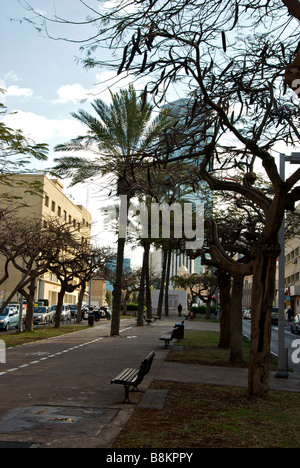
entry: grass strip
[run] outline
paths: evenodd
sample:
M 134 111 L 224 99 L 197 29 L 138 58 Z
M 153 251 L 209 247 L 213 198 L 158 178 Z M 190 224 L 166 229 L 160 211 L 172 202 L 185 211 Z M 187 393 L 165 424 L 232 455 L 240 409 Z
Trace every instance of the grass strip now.
M 300 444 L 299 424 L 300 408 L 300 393 L 272 391 L 264 398 L 248 398 L 246 389 L 237 387 L 161 381 L 154 381 L 150 388 L 168 390 L 168 397 L 162 410 L 145 409 L 137 407 L 133 415 L 115 442 L 113 448 L 253 448 L 298 448 Z M 218 348 L 219 332 L 189 330 L 185 335 L 184 340 L 180 340 L 170 351 L 167 359 L 172 361 L 213 366 L 219 365 L 229 366 L 229 350 Z M 247 366 L 249 356 L 250 344 L 247 340 L 243 340 L 243 367 Z M 277 369 L 276 360 L 272 358 L 271 368 Z
M 300 397 L 299 393 L 273 391 L 265 398 L 248 398 L 244 388 L 156 381 L 150 388 L 167 389 L 169 394 L 163 410 L 156 410 L 137 408 L 129 421 L 114 444 L 114 448 L 224 448 L 299 448 L 300 444 L 299 424 L 300 408 Z
M 32 342 L 63 335 L 83 330 L 90 327 L 84 325 L 74 324 L 72 325 L 63 325 L 59 328 L 54 328 L 53 326 L 41 327 L 37 328 L 32 331 L 27 331 L 20 333 L 9 333 L 5 334 L 5 332 L 0 334 L 0 339 L 5 342 L 6 349 L 8 348 L 20 345 L 27 343 Z

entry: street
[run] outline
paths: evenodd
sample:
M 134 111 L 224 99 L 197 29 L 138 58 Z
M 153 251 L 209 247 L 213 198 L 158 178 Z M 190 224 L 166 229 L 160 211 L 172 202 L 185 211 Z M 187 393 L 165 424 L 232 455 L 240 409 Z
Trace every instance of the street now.
M 293 371 L 296 375 L 300 376 L 300 363 L 292 363 L 292 353 L 297 349 L 291 345 L 295 340 L 300 339 L 300 336 L 292 334 L 290 328 L 290 322 L 286 322 L 285 331 L 285 346 L 288 350 L 288 366 L 293 369 Z M 271 350 L 274 355 L 278 356 L 278 325 L 272 325 L 271 346 Z M 243 332 L 245 336 L 250 337 L 251 331 L 251 320 L 243 320 Z
M 155 357 L 151 372 L 153 376 L 166 352 L 157 338 L 166 325 L 146 326 L 141 328 L 137 336 L 135 319 L 121 320 L 120 337 L 110 337 L 110 322 L 106 321 L 82 331 L 12 348 L 6 349 L 6 363 L 0 363 L 0 440 L 20 440 L 35 443 L 37 439 L 42 447 L 65 447 L 68 440 L 68 447 L 80 447 L 84 437 L 86 447 L 105 446 L 105 431 L 111 421 L 116 421 L 116 431 L 121 428 L 123 424 L 117 424 L 118 418 L 125 419 L 130 416 L 135 405 L 121 405 L 124 398 L 123 386 L 110 384 L 111 380 L 125 367 L 138 367 L 143 358 L 155 349 Z M 140 398 L 140 393 L 132 395 L 133 401 Z

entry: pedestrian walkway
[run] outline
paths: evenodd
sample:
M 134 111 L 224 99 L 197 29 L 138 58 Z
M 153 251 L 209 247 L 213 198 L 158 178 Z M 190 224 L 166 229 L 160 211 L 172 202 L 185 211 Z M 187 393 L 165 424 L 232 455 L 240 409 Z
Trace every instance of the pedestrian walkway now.
M 20 377 L 17 370 L 15 376 L 8 373 L 0 378 L 0 448 L 10 443 L 28 444 L 27 447 L 54 448 L 110 448 L 120 432 L 132 415 L 136 407 L 159 409 L 163 408 L 167 394 L 165 390 L 155 390 L 149 388 L 152 381 L 159 380 L 182 382 L 198 382 L 202 384 L 229 385 L 247 387 L 248 369 L 214 367 L 170 362 L 166 360 L 169 350 L 164 348 L 164 343 L 158 338 L 174 327 L 175 323 L 182 321 L 175 315 L 138 328 L 134 319 L 121 321 L 121 332 L 119 337 L 109 337 L 109 323 L 100 323 L 83 332 L 75 333 L 72 339 L 76 345 L 69 349 L 69 356 L 73 352 L 79 369 L 81 359 L 87 359 L 82 350 L 89 351 L 88 360 L 85 364 L 86 371 L 84 375 L 76 374 L 76 365 L 67 377 L 69 385 L 67 394 L 58 388 L 60 384 L 57 373 L 61 366 L 54 368 L 55 359 L 65 360 L 68 354 L 59 353 L 50 360 L 51 368 L 47 367 L 47 376 L 42 365 L 43 361 L 32 366 L 28 381 L 32 387 L 23 388 L 18 385 L 27 370 Z M 152 351 L 156 353 L 150 372 L 145 378 L 140 387 L 143 393 L 134 392 L 129 399 L 136 404 L 122 404 L 124 393 L 123 386 L 110 384 L 111 379 L 125 367 L 137 367 L 145 356 Z M 291 373 L 289 379 L 278 379 L 271 375 L 271 389 L 300 392 L 300 379 Z M 219 330 L 219 324 L 186 320 L 185 330 L 193 329 L 204 330 Z M 37 352 L 37 346 L 41 356 L 46 356 L 41 347 L 47 345 L 41 342 L 39 345 L 26 345 L 27 354 Z M 13 350 L 10 357 L 17 362 L 20 358 L 22 350 Z M 54 375 L 43 386 L 43 380 L 48 377 L 53 366 Z M 2 398 L 8 391 L 12 400 Z M 45 388 L 53 384 L 54 388 Z

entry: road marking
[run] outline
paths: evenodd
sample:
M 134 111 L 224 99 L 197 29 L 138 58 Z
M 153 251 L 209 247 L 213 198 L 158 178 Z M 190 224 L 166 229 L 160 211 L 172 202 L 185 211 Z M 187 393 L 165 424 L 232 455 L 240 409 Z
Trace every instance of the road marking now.
M 28 363 L 17 366 L 19 367 L 9 369 L 3 372 L 0 372 L 0 376 L 4 375 L 10 372 L 14 372 L 15 371 L 29 366 L 33 364 L 36 364 L 42 361 L 44 361 L 50 358 L 52 358 L 77 349 L 84 346 L 97 342 L 104 339 L 104 337 L 100 337 L 91 341 L 69 348 L 51 355 L 45 356 L 47 357 L 42 357 L 38 360 L 32 361 Z

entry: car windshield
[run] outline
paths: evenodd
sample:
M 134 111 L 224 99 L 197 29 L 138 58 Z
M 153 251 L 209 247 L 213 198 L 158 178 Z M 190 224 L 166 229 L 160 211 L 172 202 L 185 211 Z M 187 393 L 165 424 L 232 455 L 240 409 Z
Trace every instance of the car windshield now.
M 47 310 L 43 307 L 34 307 L 34 313 L 45 313 L 46 311 Z
M 10 309 L 6 308 L 0 313 L 0 316 L 7 316 L 9 312 L 9 310 Z

